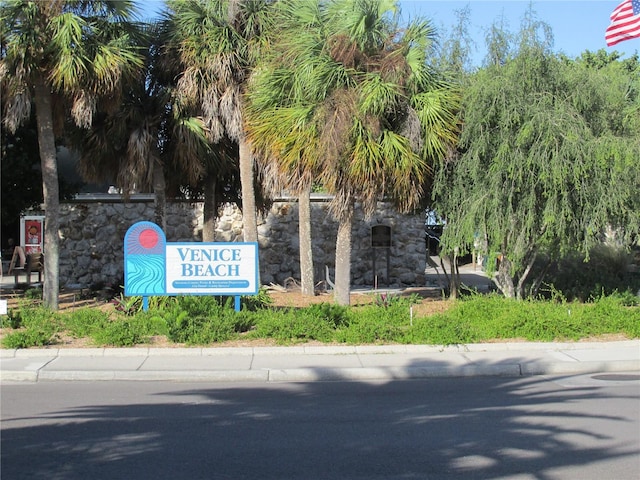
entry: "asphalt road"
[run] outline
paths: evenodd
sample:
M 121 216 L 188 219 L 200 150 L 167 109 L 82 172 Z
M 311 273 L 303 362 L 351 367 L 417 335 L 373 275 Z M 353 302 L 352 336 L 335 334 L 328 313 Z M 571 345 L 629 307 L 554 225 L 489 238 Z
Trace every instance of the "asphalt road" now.
M 64 382 L 2 385 L 1 477 L 8 480 L 27 479 L 142 479 L 453 479 L 637 479 L 640 471 L 640 377 L 636 374 L 593 374 L 588 376 L 507 378 L 480 377 L 368 383 L 360 382 L 327 382 L 267 384 L 198 384 L 139 382 Z

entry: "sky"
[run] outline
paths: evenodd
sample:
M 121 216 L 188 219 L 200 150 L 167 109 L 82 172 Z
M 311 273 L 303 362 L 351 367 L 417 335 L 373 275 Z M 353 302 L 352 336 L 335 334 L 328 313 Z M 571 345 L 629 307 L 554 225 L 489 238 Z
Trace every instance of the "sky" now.
M 622 58 L 628 58 L 636 52 L 640 52 L 640 38 L 624 41 L 612 47 L 607 47 L 604 37 L 605 31 L 610 22 L 610 15 L 622 0 L 533 0 L 531 4 L 538 20 L 545 22 L 551 27 L 554 38 L 554 51 L 563 53 L 572 58 L 578 57 L 585 50 L 596 51 L 603 48 L 608 52 L 617 51 L 622 54 Z M 452 28 L 457 22 L 456 12 L 468 5 L 470 9 L 470 21 L 469 32 L 475 44 L 476 50 L 473 56 L 473 64 L 480 65 L 486 51 L 484 43 L 485 33 L 492 23 L 504 16 L 509 31 L 516 33 L 520 28 L 521 21 L 530 4 L 530 0 L 477 0 L 455 1 L 431 0 L 401 0 L 401 5 L 403 18 L 419 16 L 429 18 L 442 34 Z
M 605 31 L 610 22 L 610 15 L 622 0 L 532 0 L 532 5 L 538 19 L 548 24 L 552 29 L 554 37 L 554 51 L 563 53 L 572 58 L 578 57 L 585 50 L 596 51 L 603 48 L 608 52 L 618 51 L 623 59 L 632 56 L 636 51 L 640 53 L 640 38 L 623 41 L 613 47 L 607 47 L 604 38 Z M 481 64 L 486 52 L 484 43 L 485 33 L 492 23 L 503 16 L 510 32 L 516 33 L 520 28 L 521 21 L 531 0 L 400 0 L 403 18 L 407 19 L 418 16 L 430 19 L 443 37 L 457 22 L 456 12 L 469 5 L 470 9 L 470 21 L 469 32 L 476 46 L 476 50 L 473 55 L 473 62 L 476 66 Z M 154 16 L 164 6 L 162 0 L 139 0 L 138 4 L 143 16 Z

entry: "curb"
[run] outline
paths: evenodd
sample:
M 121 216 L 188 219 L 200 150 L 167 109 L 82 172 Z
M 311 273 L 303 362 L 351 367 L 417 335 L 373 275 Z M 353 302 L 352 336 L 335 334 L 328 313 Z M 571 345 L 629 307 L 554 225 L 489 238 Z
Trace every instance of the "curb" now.
M 452 378 L 482 376 L 519 377 L 558 374 L 581 374 L 613 372 L 640 371 L 640 360 L 620 360 L 622 361 L 573 363 L 565 362 L 543 363 L 521 363 L 490 365 L 472 365 L 453 367 L 376 367 L 354 368 L 306 368 L 284 369 L 191 371 L 0 371 L 0 382 L 31 382 L 78 381 L 161 381 L 184 382 L 261 382 L 265 383 L 286 382 L 339 381 L 387 381 L 438 378 Z
M 58 348 L 0 349 L 0 358 L 61 357 L 73 357 L 96 356 L 100 357 L 153 356 L 197 356 L 254 355 L 258 353 L 264 355 L 338 355 L 361 354 L 412 354 L 442 352 L 473 352 L 526 351 L 595 350 L 609 348 L 614 344 L 616 348 L 635 347 L 640 348 L 640 339 L 610 342 L 519 342 L 435 345 L 326 345 L 259 347 L 178 347 L 174 348 L 138 347 Z

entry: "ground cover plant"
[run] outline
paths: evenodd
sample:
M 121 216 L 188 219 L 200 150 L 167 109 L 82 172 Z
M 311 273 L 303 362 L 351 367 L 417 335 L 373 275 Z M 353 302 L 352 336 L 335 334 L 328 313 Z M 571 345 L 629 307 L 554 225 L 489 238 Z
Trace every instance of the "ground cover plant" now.
M 100 308 L 81 308 L 54 313 L 36 304 L 25 301 L 1 318 L 4 333 L 2 343 L 3 348 L 21 348 L 63 345 L 68 338 L 85 340 L 84 346 L 128 346 L 152 344 L 160 337 L 167 344 L 188 345 L 225 345 L 237 341 L 288 345 L 309 342 L 340 344 L 429 344 L 440 345 L 519 340 L 536 341 L 574 341 L 614 334 L 617 338 L 640 338 L 640 298 L 630 293 L 603 295 L 586 302 L 568 301 L 559 294 L 552 300 L 515 301 L 496 295 L 470 295 L 449 303 L 447 310 L 429 315 L 415 314 L 420 297 L 377 296 L 365 304 L 347 307 L 326 302 L 303 306 L 275 306 L 270 304 L 268 295 L 262 292 L 260 297 L 244 302 L 240 312 L 234 311 L 232 299 L 209 297 L 172 297 L 152 302 L 150 309 L 145 312 L 134 308 L 120 309 L 113 305 Z

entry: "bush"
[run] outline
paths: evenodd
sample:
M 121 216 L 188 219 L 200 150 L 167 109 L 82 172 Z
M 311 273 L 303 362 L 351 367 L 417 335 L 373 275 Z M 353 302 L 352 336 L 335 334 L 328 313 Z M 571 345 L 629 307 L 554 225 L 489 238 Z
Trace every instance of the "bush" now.
M 8 333 L 3 339 L 2 344 L 5 348 L 25 348 L 35 346 L 40 346 L 51 345 L 57 341 L 57 333 L 61 330 L 60 319 L 58 315 L 50 310 L 43 307 L 26 307 L 22 306 L 18 311 L 12 313 L 9 317 L 12 328 L 20 328 L 17 331 Z
M 301 309 L 293 309 L 264 311 L 257 317 L 256 322 L 255 336 L 262 338 L 271 338 L 281 343 L 294 343 L 304 341 L 315 340 L 323 342 L 332 342 L 335 318 L 323 316 L 323 312 L 327 312 L 325 308 L 315 306 Z
M 15 329 L 19 328 L 22 324 L 22 318 L 19 309 L 9 309 L 6 316 L 0 317 L 0 326 L 3 328 L 10 328 Z
M 138 311 L 134 314 L 108 313 L 90 307 L 61 314 L 52 312 L 44 308 L 24 305 L 18 309 L 11 309 L 2 320 L 2 326 L 14 329 L 2 340 L 5 348 L 23 348 L 53 344 L 58 341 L 58 335 L 64 331 L 77 338 L 90 338 L 98 345 L 129 346 L 149 342 L 152 336 L 165 335 L 173 342 L 194 345 L 205 345 L 234 339 L 247 332 L 246 338 L 268 338 L 284 344 L 312 341 L 357 344 L 390 343 L 439 344 L 456 344 L 488 341 L 496 339 L 524 339 L 532 341 L 572 340 L 611 333 L 621 333 L 631 338 L 640 338 L 640 312 L 638 297 L 627 292 L 593 297 L 588 304 L 568 300 L 557 290 L 552 301 L 533 300 L 525 301 L 510 300 L 498 295 L 469 295 L 454 303 L 447 312 L 427 317 L 410 317 L 410 307 L 416 298 L 390 297 L 380 298 L 377 304 L 353 307 L 322 303 L 303 308 L 272 309 L 267 307 L 235 312 L 232 297 L 216 298 L 203 296 L 163 297 L 146 312 Z
M 167 326 L 163 318 L 156 313 L 146 312 L 142 312 L 133 317 L 125 316 L 119 316 L 115 319 L 107 321 L 98 328 L 94 328 L 91 335 L 94 341 L 98 345 L 125 346 L 132 346 L 137 344 L 148 343 L 151 336 L 167 334 Z
M 404 334 L 410 323 L 410 301 L 396 297 L 396 299 L 384 304 L 386 306 L 369 305 L 348 311 L 348 322 L 343 328 L 339 328 L 336 334 L 337 341 L 353 344 L 367 343 L 398 342 L 403 340 Z
M 241 297 L 241 309 L 246 310 L 255 311 L 259 309 L 263 309 L 269 307 L 273 302 L 272 298 L 269 295 L 268 291 L 265 287 L 261 287 L 257 295 L 247 295 Z
M 109 315 L 101 310 L 90 308 L 82 308 L 63 315 L 62 320 L 64 326 L 71 336 L 75 338 L 92 337 L 95 332 L 100 330 L 105 327 L 109 321 Z
M 560 292 L 569 300 L 587 301 L 602 295 L 610 295 L 616 292 L 629 292 L 635 295 L 640 289 L 640 273 L 629 271 L 628 266 L 634 262 L 632 254 L 621 248 L 604 245 L 600 245 L 589 252 L 589 261 L 584 261 L 584 255 L 579 253 L 570 254 L 554 264 L 545 277 L 545 281 Z
M 178 343 L 197 344 L 201 345 L 229 340 L 236 337 L 238 333 L 248 330 L 253 324 L 250 314 L 246 312 L 236 312 L 232 307 L 233 298 L 226 298 L 226 305 L 222 305 L 215 297 L 178 297 L 176 302 L 160 313 L 166 324 L 169 339 Z
M 624 297 L 609 296 L 600 298 L 593 303 L 565 302 L 557 303 L 536 300 L 524 301 L 508 300 L 496 295 L 483 296 L 477 295 L 455 303 L 453 308 L 445 313 L 415 320 L 407 335 L 407 343 L 451 344 L 479 342 L 497 339 L 512 339 L 521 338 L 531 341 L 576 340 L 586 337 L 611 333 L 623 333 L 632 338 L 640 337 L 640 308 L 624 306 Z
M 54 341 L 51 336 L 55 333 L 48 329 L 24 329 L 26 330 L 21 330 L 7 334 L 3 339 L 2 343 L 3 347 L 14 349 L 49 345 L 55 342 Z

